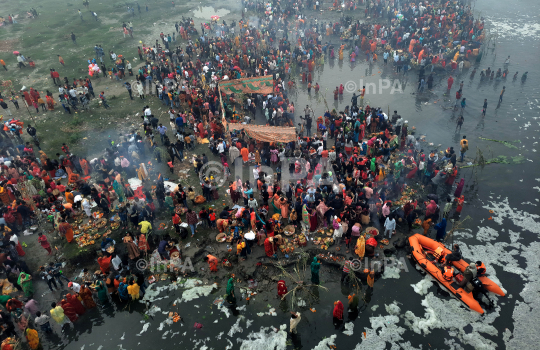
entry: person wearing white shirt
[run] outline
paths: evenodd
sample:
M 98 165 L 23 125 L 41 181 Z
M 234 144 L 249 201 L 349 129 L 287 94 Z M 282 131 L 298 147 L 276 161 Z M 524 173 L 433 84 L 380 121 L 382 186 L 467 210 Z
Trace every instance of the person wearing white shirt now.
M 259 168 L 257 167 L 253 169 L 253 174 L 255 182 L 256 184 L 256 182 L 259 178 Z
M 258 207 L 258 203 L 256 199 L 251 196 L 249 200 L 248 201 L 248 207 L 251 209 L 256 210 Z
M 80 288 L 81 288 L 80 284 L 73 282 L 69 282 L 68 285 L 68 287 L 74 291 L 75 293 L 79 293 L 80 292 Z
M 219 142 L 217 146 L 217 149 L 220 154 L 224 153 L 224 147 L 223 142 Z
M 340 222 L 340 219 L 337 218 L 337 216 L 334 216 L 334 222 L 333 226 L 334 230 L 333 236 L 338 246 L 341 242 L 341 240 L 343 233 L 343 228 Z
M 396 228 L 396 222 L 392 215 L 389 215 L 386 219 L 384 225 L 385 229 L 385 233 L 384 235 L 385 237 L 388 232 L 388 238 L 391 238 Z

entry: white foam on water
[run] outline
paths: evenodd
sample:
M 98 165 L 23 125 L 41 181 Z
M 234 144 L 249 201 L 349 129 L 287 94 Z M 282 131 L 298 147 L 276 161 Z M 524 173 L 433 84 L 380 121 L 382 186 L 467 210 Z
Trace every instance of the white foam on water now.
M 335 346 L 335 340 L 337 336 L 337 335 L 334 334 L 328 338 L 326 338 L 319 342 L 320 343 L 311 350 L 326 350 L 330 348 L 330 346 Z
M 236 310 L 241 311 L 245 311 L 246 309 L 246 305 L 244 305 L 240 307 L 236 307 Z
M 190 288 L 183 292 L 182 297 L 180 300 L 182 302 L 186 302 L 191 301 L 203 296 L 208 296 L 214 289 L 218 288 L 217 282 L 211 285 L 204 285 L 200 286 L 201 281 L 196 281 L 196 284 L 192 283 L 187 283 L 194 280 L 188 280 L 184 286 L 186 288 Z
M 533 242 L 522 251 L 522 255 L 526 260 L 527 265 L 525 270 L 529 278 L 520 294 L 524 302 L 517 301 L 513 312 L 514 328 L 513 335 L 504 334 L 505 342 L 507 349 L 527 349 L 531 347 L 531 344 L 540 344 L 540 332 L 538 332 L 538 325 L 540 325 L 540 297 L 538 292 L 540 288 L 540 242 Z
M 225 306 L 221 303 L 222 304 L 218 304 L 218 309 L 225 314 L 227 318 L 229 318 L 231 314 L 230 310 Z
M 415 284 L 411 284 L 415 293 L 422 295 L 423 295 L 427 294 L 428 290 L 433 284 L 434 279 L 431 275 L 427 274 L 426 274 L 424 278 L 419 282 Z
M 503 340 L 506 344 L 509 341 L 512 336 L 512 333 L 507 327 L 503 333 Z
M 145 323 L 143 326 L 142 330 L 141 331 L 138 335 L 140 336 L 141 335 L 147 331 L 150 325 L 150 323 Z
M 394 302 L 388 305 L 385 305 L 385 308 L 388 313 L 392 315 L 399 315 L 401 311 L 401 308 L 397 305 L 398 303 L 399 302 L 395 301 Z
M 252 332 L 247 335 L 247 339 L 243 339 L 237 338 L 237 342 L 241 344 L 240 346 L 240 350 L 251 350 L 255 349 L 260 350 L 286 350 L 287 346 L 287 324 L 282 324 L 279 329 L 271 327 L 261 327 L 259 332 Z
M 354 327 L 354 323 L 350 322 L 349 322 L 345 324 L 345 332 L 344 330 L 343 334 L 350 336 L 354 335 L 353 334 Z
M 488 227 L 478 227 L 478 231 L 476 235 L 476 238 L 481 241 L 486 241 L 484 242 L 496 240 L 499 235 L 498 231 L 492 228 Z M 505 229 L 501 229 L 502 232 Z
M 386 268 L 385 266 L 384 272 L 382 276 L 383 279 L 399 279 L 400 277 L 400 273 L 401 269 L 399 267 L 395 266 L 387 266 Z
M 529 231 L 540 235 L 540 224 L 536 223 L 540 219 L 540 215 L 530 213 L 518 210 L 509 206 L 508 198 L 504 198 L 503 200 L 495 202 L 490 200 L 487 204 L 483 205 L 483 208 L 493 211 L 492 215 L 493 221 L 499 224 L 502 224 L 505 218 L 510 219 L 512 223 L 521 228 L 525 231 Z
M 387 343 L 396 344 L 403 340 L 402 335 L 406 330 L 406 329 L 397 325 L 399 318 L 394 315 L 389 315 L 385 316 L 370 317 L 371 328 L 366 328 L 365 331 L 366 335 L 362 337 L 361 343 L 357 344 L 354 350 L 362 350 L 385 349 L 387 348 Z
M 157 312 L 160 312 L 161 310 L 161 308 L 155 305 L 152 305 L 146 314 L 149 316 L 155 316 Z
M 515 232 L 511 230 L 509 230 L 509 234 L 510 242 L 513 243 L 517 243 L 521 238 L 520 234 L 519 232 Z
M 464 349 L 461 345 L 457 344 L 455 339 L 446 339 L 445 337 L 444 341 L 445 345 L 447 345 L 449 350 L 464 350 Z
M 460 229 L 453 232 L 454 237 L 460 237 L 465 239 L 469 239 L 474 237 L 471 229 Z
M 380 306 L 378 305 L 373 305 L 371 308 L 372 311 L 374 311 Z
M 217 341 L 218 339 L 219 341 L 224 334 L 224 332 L 220 332 L 216 337 Z
M 476 349 L 495 349 L 497 344 L 483 335 L 495 336 L 499 333 L 492 324 L 500 314 L 500 306 L 496 305 L 490 312 L 482 315 L 462 306 L 462 303 L 457 300 L 444 300 L 430 292 L 422 302 L 422 304 L 425 308 L 424 318 L 416 317 L 411 311 L 407 311 L 405 315 L 406 320 L 405 324 L 418 334 L 429 334 L 432 329 L 444 329 L 450 332 L 463 344 L 469 345 Z M 465 330 L 466 327 L 470 325 L 470 329 Z
M 243 328 L 240 327 L 240 322 L 243 318 L 243 316 L 239 316 L 236 321 L 227 334 L 230 338 L 231 337 L 236 333 L 241 333 L 243 332 Z

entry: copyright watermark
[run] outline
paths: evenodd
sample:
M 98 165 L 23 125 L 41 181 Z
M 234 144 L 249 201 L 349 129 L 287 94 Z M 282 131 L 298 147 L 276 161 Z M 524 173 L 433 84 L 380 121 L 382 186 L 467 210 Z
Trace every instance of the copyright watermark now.
M 379 79 L 378 83 L 372 82 L 368 83 L 361 79 L 357 82 L 352 80 L 347 81 L 344 85 L 345 91 L 349 93 L 361 92 L 365 87 L 365 95 L 381 95 L 389 92 L 388 94 L 403 93 L 403 89 L 400 81 L 396 79 L 395 80 L 385 79 Z
M 220 162 L 216 161 L 209 161 L 200 168 L 199 174 L 199 178 L 202 184 L 207 180 L 211 182 L 215 183 L 216 187 L 221 187 L 226 184 L 226 170 L 224 166 Z
M 359 259 L 353 259 L 350 264 L 352 271 L 359 272 L 364 270 L 362 269 L 367 269 L 371 271 L 381 272 L 388 268 L 397 268 L 406 272 L 409 272 L 408 268 L 406 264 L 405 258 L 401 257 L 399 258 L 391 257 L 382 259 L 382 261 L 371 261 L 366 257 L 363 262 Z
M 141 271 L 149 270 L 153 273 L 158 272 L 179 272 L 183 273 L 190 272 L 195 272 L 191 259 L 188 257 L 184 259 L 178 258 L 172 258 L 167 261 L 152 259 L 148 260 L 144 259 L 139 259 L 136 263 L 136 268 Z

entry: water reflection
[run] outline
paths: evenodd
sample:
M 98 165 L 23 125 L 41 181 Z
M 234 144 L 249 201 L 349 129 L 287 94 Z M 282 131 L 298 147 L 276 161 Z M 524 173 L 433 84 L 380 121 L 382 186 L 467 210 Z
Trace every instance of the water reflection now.
M 213 16 L 216 16 L 221 17 L 226 15 L 230 13 L 230 11 L 226 9 L 215 9 L 214 7 L 206 6 L 200 6 L 198 9 L 193 11 L 194 18 L 195 17 L 200 18 L 209 19 Z

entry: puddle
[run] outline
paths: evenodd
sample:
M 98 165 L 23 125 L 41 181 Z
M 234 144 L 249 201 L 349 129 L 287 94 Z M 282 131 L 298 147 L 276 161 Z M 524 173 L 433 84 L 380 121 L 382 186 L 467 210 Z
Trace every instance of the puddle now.
M 217 16 L 222 17 L 230 13 L 230 11 L 226 9 L 216 9 L 213 7 L 207 6 L 203 6 L 198 8 L 198 9 L 193 11 L 194 16 L 198 18 L 209 19 L 213 16 Z

